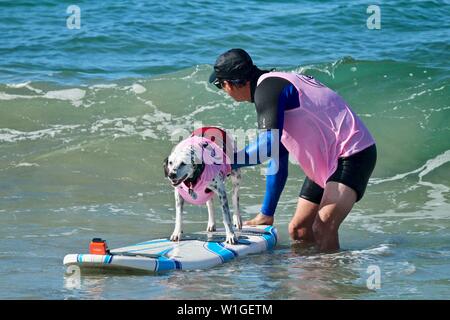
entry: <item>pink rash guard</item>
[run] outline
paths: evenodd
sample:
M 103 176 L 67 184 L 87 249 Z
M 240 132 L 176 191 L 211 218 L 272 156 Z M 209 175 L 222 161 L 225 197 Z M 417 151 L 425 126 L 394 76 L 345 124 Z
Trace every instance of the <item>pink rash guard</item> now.
M 337 168 L 338 158 L 352 155 L 376 143 L 368 130 L 362 122 L 339 95 L 316 80 L 305 75 L 277 72 L 271 72 L 262 75 L 258 80 L 258 85 L 265 79 L 269 77 L 279 77 L 287 80 L 294 85 L 299 93 L 300 107 L 285 111 L 283 129 L 281 141 L 288 151 L 297 161 L 307 177 L 308 177 L 324 189 L 327 180 Z
M 214 196 L 214 192 L 207 188 L 217 174 L 220 172 L 226 177 L 231 171 L 230 161 L 223 149 L 209 139 L 204 137 L 194 135 L 186 139 L 180 143 L 179 147 L 192 146 L 195 152 L 205 165 L 202 173 L 194 185 L 189 187 L 185 182 L 181 183 L 177 188 L 178 191 L 185 200 L 193 204 L 198 205 L 204 204 Z M 188 192 L 190 188 L 192 192 Z

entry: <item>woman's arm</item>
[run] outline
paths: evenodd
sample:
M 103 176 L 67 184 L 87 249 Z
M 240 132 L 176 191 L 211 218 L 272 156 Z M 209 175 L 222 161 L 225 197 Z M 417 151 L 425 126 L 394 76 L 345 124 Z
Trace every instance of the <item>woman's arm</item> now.
M 275 212 L 278 202 L 287 180 L 288 174 L 289 153 L 281 143 L 280 152 L 278 159 L 275 157 L 270 160 L 268 164 L 268 171 L 269 173 L 266 177 L 266 188 L 262 207 L 260 211 L 263 214 L 267 216 L 273 216 Z

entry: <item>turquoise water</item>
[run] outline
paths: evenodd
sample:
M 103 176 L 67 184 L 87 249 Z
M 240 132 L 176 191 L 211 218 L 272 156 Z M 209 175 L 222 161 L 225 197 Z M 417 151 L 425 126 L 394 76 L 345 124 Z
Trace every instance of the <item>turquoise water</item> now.
M 129 299 L 230 299 L 450 299 L 450 104 L 449 77 L 450 43 L 450 1 L 401 1 L 377 2 L 381 9 L 381 30 L 367 30 L 367 2 L 295 1 L 250 1 L 235 3 L 208 1 L 172 1 L 164 3 L 135 1 L 78 2 L 81 12 L 81 29 L 70 30 L 66 27 L 67 5 L 54 1 L 1 1 L 0 10 L 0 298 L 53 299 Z M 209 270 L 152 275 L 83 275 L 79 288 L 68 286 L 62 261 L 65 254 L 86 251 L 90 238 L 100 236 L 109 240 L 110 248 L 170 235 L 174 220 L 174 202 L 171 188 L 163 177 L 162 162 L 173 146 L 173 134 L 190 131 L 200 123 L 245 130 L 256 128 L 256 115 L 252 104 L 238 104 L 208 84 L 207 79 L 217 55 L 232 47 L 244 47 L 259 66 L 311 74 L 343 96 L 371 130 L 378 144 L 379 159 L 365 197 L 357 205 L 341 227 L 341 252 L 329 255 L 317 253 L 313 248 L 291 243 L 286 232 L 304 175 L 293 165 L 277 210 L 275 223 L 281 236 L 277 249 L 267 254 L 244 258 Z M 264 190 L 264 179 L 258 167 L 244 171 L 241 199 L 244 218 L 249 218 L 258 212 Z M 206 228 L 207 208 L 186 206 L 186 233 Z M 381 289 L 371 291 L 365 286 L 371 264 L 381 269 Z

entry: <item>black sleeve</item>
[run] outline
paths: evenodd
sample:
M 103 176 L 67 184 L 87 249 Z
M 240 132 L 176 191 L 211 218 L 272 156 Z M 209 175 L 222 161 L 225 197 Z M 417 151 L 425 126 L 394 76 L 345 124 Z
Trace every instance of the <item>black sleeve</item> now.
M 255 91 L 254 100 L 256 108 L 258 127 L 260 129 L 281 129 L 282 124 L 281 120 L 284 114 L 284 106 L 279 106 L 279 101 L 280 95 L 286 85 L 290 85 L 289 81 L 283 78 L 277 77 L 268 77 L 261 82 L 257 87 Z

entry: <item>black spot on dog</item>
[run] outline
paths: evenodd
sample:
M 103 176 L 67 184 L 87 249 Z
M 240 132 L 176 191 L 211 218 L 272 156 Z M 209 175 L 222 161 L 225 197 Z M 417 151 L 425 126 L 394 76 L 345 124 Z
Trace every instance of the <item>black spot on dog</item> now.
M 164 173 L 165 177 L 168 177 L 168 157 L 166 157 L 163 162 Z

